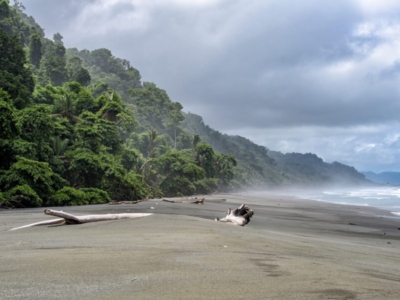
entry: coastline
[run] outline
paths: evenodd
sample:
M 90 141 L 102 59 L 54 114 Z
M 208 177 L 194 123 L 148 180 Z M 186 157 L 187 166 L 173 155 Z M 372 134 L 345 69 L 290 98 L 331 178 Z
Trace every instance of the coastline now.
M 0 265 L 0 299 L 133 299 L 228 299 L 399 299 L 400 263 L 400 220 L 389 218 L 390 212 L 368 207 L 334 204 L 279 195 L 255 195 L 243 193 L 239 194 L 222 194 L 207 196 L 204 205 L 162 202 L 159 198 L 133 205 L 100 205 L 56 208 L 75 214 L 117 213 L 128 212 L 151 212 L 155 215 L 139 219 L 110 221 L 78 225 L 28 228 L 15 231 L 7 231 L 11 228 L 49 219 L 43 212 L 42 208 L 0 211 Z M 256 212 L 246 227 L 234 226 L 213 221 L 215 217 L 223 217 L 228 207 L 233 208 L 244 202 Z

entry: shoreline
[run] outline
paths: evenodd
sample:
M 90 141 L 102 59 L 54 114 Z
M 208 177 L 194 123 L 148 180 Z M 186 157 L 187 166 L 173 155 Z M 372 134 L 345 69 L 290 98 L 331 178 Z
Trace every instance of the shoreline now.
M 204 205 L 164 202 L 160 199 L 146 201 L 137 204 L 81 206 L 54 208 L 78 215 L 103 213 L 150 212 L 155 215 L 138 219 L 109 221 L 76 225 L 35 227 L 12 231 L 8 229 L 48 219 L 43 213 L 43 208 L 0 211 L 0 265 L 0 299 L 133 299 L 188 299 L 378 299 L 400 299 L 400 293 L 400 231 L 400 222 L 380 215 L 386 212 L 370 207 L 356 207 L 276 195 L 257 196 L 241 193 L 237 194 L 219 194 L 207 196 Z M 241 227 L 213 221 L 215 217 L 223 217 L 227 209 L 236 207 L 243 202 L 256 212 L 247 226 Z

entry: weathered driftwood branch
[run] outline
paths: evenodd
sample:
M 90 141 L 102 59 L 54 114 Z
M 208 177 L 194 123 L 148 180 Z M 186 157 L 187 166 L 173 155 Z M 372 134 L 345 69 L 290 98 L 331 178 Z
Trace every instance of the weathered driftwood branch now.
M 11 230 L 15 230 L 25 228 L 36 226 L 47 225 L 75 224 L 79 224 L 93 222 L 112 220 L 123 219 L 130 219 L 144 217 L 152 215 L 151 213 L 129 213 L 113 214 L 97 215 L 93 215 L 77 216 L 66 213 L 62 211 L 58 211 L 49 209 L 45 209 L 44 212 L 45 214 L 59 217 L 62 219 L 56 219 L 34 223 L 19 227 L 11 229 Z
M 233 210 L 232 211 L 229 207 L 226 217 L 222 218 L 223 219 L 216 218 L 215 221 L 224 222 L 229 222 L 236 225 L 243 226 L 249 223 L 250 222 L 250 218 L 254 215 L 254 212 L 248 207 L 244 204 L 242 204 L 237 208 Z
M 200 205 L 204 204 L 204 199 L 206 198 L 203 198 L 199 200 L 175 200 L 163 199 L 163 201 L 171 203 L 183 203 L 198 204 L 202 204 Z

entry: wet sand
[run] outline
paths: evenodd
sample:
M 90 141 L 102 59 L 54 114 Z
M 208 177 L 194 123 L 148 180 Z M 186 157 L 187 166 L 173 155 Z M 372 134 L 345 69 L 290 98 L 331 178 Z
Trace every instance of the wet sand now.
M 400 220 L 389 213 L 372 208 L 331 204 L 272 195 L 260 196 L 245 194 L 207 196 L 204 205 L 163 202 L 159 200 L 152 200 L 136 204 L 53 208 L 79 215 L 102 213 L 135 212 L 151 212 L 155 215 L 139 219 L 109 221 L 78 225 L 33 227 L 10 232 L 11 228 L 53 218 L 43 214 L 43 209 L 0 210 L 0 299 L 248 299 L 400 299 Z M 213 221 L 215 217 L 223 217 L 228 207 L 232 208 L 246 202 L 256 213 L 246 228 Z

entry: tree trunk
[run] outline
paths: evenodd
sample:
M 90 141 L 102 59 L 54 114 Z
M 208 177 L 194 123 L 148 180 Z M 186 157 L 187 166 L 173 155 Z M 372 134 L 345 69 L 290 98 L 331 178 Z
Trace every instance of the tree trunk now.
M 49 209 L 45 209 L 44 212 L 45 214 L 59 217 L 62 219 L 57 219 L 46 221 L 39 222 L 19 227 L 10 230 L 14 230 L 36 226 L 45 225 L 50 225 L 73 224 L 80 224 L 94 222 L 111 220 L 126 219 L 130 219 L 144 217 L 152 215 L 152 213 L 129 213 L 113 214 L 97 215 L 93 215 L 77 216 L 66 213 L 62 211 L 58 211 Z
M 221 219 L 217 218 L 216 217 L 215 221 L 224 222 L 229 222 L 235 225 L 243 226 L 249 223 L 250 222 L 250 218 L 254 215 L 254 212 L 248 207 L 244 205 L 246 204 L 242 204 L 237 208 L 233 210 L 229 209 L 228 208 L 227 216 Z

